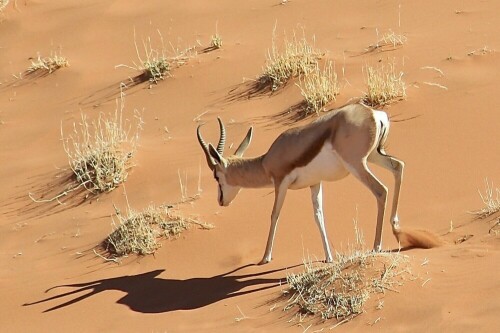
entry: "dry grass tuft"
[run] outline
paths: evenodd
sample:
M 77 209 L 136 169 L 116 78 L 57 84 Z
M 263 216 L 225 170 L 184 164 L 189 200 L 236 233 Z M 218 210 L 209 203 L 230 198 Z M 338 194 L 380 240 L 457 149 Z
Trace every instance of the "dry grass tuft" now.
M 106 250 L 114 257 L 121 257 L 130 254 L 146 255 L 155 253 L 156 250 L 161 247 L 160 238 L 172 238 L 177 236 L 188 228 L 190 224 L 197 224 L 206 229 L 211 229 L 213 226 L 191 219 L 182 217 L 181 215 L 173 211 L 172 206 L 161 206 L 157 207 L 151 205 L 141 212 L 130 209 L 128 213 L 124 216 L 115 206 L 115 217 L 113 220 L 114 230 L 103 243 Z
M 495 188 L 494 190 L 493 182 L 489 182 L 488 179 L 485 179 L 485 190 L 483 194 L 479 189 L 478 191 L 479 195 L 484 204 L 484 207 L 476 211 L 474 211 L 471 213 L 475 215 L 479 218 L 486 218 L 500 211 L 500 188 Z
M 124 113 L 124 101 L 123 96 L 114 113 L 107 115 L 100 113 L 97 120 L 91 121 L 83 113 L 79 123 L 73 123 L 73 131 L 66 138 L 61 130 L 63 145 L 68 157 L 70 166 L 79 185 L 84 187 L 94 194 L 106 192 L 113 190 L 121 183 L 126 181 L 131 164 L 131 159 L 135 154 L 143 122 L 141 116 L 136 110 L 134 120 L 126 119 Z
M 481 55 L 485 55 L 490 54 L 494 52 L 495 51 L 486 46 L 485 46 L 482 48 L 471 51 L 467 53 L 468 56 Z
M 401 34 L 398 34 L 391 30 L 383 34 L 381 38 L 377 40 L 377 42 L 368 46 L 363 54 L 372 52 L 377 51 L 390 51 L 400 47 L 404 45 L 407 41 L 407 37 Z M 378 36 L 378 29 L 377 34 Z
M 305 270 L 300 274 L 288 274 L 287 281 L 290 287 L 284 292 L 288 299 L 285 309 L 298 308 L 299 314 L 317 316 L 324 320 L 334 318 L 341 323 L 348 321 L 363 312 L 366 304 L 372 294 L 377 293 L 384 293 L 388 290 L 394 290 L 398 286 L 402 285 L 406 274 L 410 274 L 408 262 L 408 257 L 399 253 L 391 253 L 375 252 L 364 250 L 364 242 L 355 224 L 357 241 L 355 246 L 350 248 L 347 254 L 337 254 L 334 262 L 330 264 L 309 261 L 304 263 Z
M 367 105 L 374 107 L 383 106 L 397 101 L 402 100 L 406 97 L 406 85 L 403 79 L 403 72 L 396 72 L 395 65 L 393 64 L 389 64 L 386 66 L 382 65 L 376 68 L 367 65 L 365 69 L 366 73 L 367 92 L 363 100 Z
M 213 49 L 220 49 L 222 46 L 222 38 L 218 32 L 218 28 L 217 26 L 218 24 L 216 22 L 216 30 L 214 35 L 212 35 L 211 39 L 210 48 Z
M 270 86 L 272 91 L 275 91 L 286 84 L 291 78 L 311 73 L 317 66 L 318 60 L 323 54 L 309 43 L 304 35 L 299 39 L 294 31 L 293 38 L 289 41 L 285 36 L 284 45 L 284 50 L 280 51 L 276 43 L 275 30 L 273 33 L 272 48 L 268 52 L 266 63 L 263 72 L 259 80 L 263 83 Z
M 38 72 L 52 73 L 57 70 L 61 68 L 68 67 L 69 64 L 66 58 L 62 56 L 60 51 L 58 52 L 52 52 L 50 57 L 42 57 L 38 54 L 37 58 L 31 61 L 31 66 L 25 71 L 29 74 L 32 74 Z
M 8 5 L 9 1 L 10 0 L 0 0 L 0 12 Z
M 407 37 L 401 34 L 396 33 L 391 30 L 389 30 L 389 31 L 382 35 L 382 37 L 377 44 L 380 46 L 391 46 L 395 48 L 404 45 L 407 41 Z
M 193 47 L 182 50 L 171 45 L 171 49 L 170 53 L 165 46 L 162 34 L 159 30 L 157 30 L 160 46 L 159 48 L 153 45 L 152 37 L 148 36 L 145 40 L 142 40 L 142 51 L 138 48 L 135 30 L 134 31 L 134 43 L 138 60 L 138 63 L 134 62 L 132 66 L 125 65 L 121 64 L 114 67 L 127 67 L 141 72 L 141 75 L 151 82 L 156 84 L 160 81 L 170 76 L 173 69 L 184 64 L 197 53 L 195 52 Z
M 325 106 L 332 101 L 336 100 L 336 97 L 339 93 L 340 89 L 336 73 L 333 68 L 331 61 L 328 61 L 323 71 L 319 70 L 319 65 L 316 65 L 315 69 L 301 80 L 299 86 L 306 105 L 306 113 L 318 113 L 324 110 Z
M 214 35 L 212 35 L 211 40 L 211 42 L 210 47 L 214 49 L 219 49 L 221 48 L 223 43 L 222 42 L 222 37 L 217 33 Z

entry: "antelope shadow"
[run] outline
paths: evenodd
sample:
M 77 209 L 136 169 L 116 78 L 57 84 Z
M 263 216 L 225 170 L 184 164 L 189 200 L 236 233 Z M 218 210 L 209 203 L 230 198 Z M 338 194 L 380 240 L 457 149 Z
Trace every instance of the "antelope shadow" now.
M 60 300 L 70 298 L 62 303 L 52 306 L 42 312 L 49 312 L 58 310 L 77 303 L 103 292 L 117 290 L 127 294 L 117 301 L 118 304 L 125 305 L 134 311 L 142 313 L 162 313 L 174 311 L 198 309 L 222 300 L 272 288 L 281 285 L 285 278 L 262 278 L 261 276 L 285 270 L 285 268 L 243 275 L 230 275 L 241 269 L 258 265 L 250 264 L 238 268 L 230 272 L 210 277 L 189 278 L 184 280 L 163 278 L 158 276 L 165 271 L 164 269 L 156 270 L 141 274 L 124 276 L 80 283 L 56 286 L 49 289 L 45 293 L 62 288 L 72 288 L 72 290 L 34 302 L 22 304 L 25 306 L 30 306 L 45 303 L 50 303 Z M 249 290 L 242 290 L 249 287 L 255 287 Z

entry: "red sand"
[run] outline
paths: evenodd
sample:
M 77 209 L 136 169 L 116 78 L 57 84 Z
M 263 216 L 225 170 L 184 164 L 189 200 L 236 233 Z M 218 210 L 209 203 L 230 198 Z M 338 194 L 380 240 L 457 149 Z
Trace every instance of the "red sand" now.
M 251 123 L 256 129 L 247 156 L 261 154 L 285 127 L 273 118 L 301 100 L 300 90 L 291 83 L 281 93 L 231 101 L 229 92 L 261 73 L 276 24 L 279 42 L 284 31 L 305 29 L 306 36 L 316 35 L 316 47 L 328 51 L 326 57 L 333 60 L 344 86 L 334 107 L 363 94 L 363 65 L 395 61 L 408 85 L 408 99 L 384 109 L 395 118 L 421 117 L 392 125 L 387 151 L 406 162 L 400 207 L 401 226 L 442 234 L 448 245 L 427 250 L 413 249 L 403 252 L 410 257 L 417 279 L 383 297 L 384 309 L 373 309 L 336 329 L 341 331 L 422 332 L 493 332 L 499 323 L 500 297 L 499 271 L 500 247 L 499 237 L 488 232 L 492 221 L 475 220 L 466 212 L 482 206 L 476 191 L 486 177 L 499 184 L 500 147 L 497 142 L 500 115 L 497 104 L 500 81 L 498 1 L 314 1 L 292 0 L 281 6 L 279 1 L 80 1 L 12 0 L 0 15 L 0 238 L 1 332 L 125 332 L 303 332 L 309 322 L 300 327 L 272 301 L 281 293 L 277 281 L 286 277 L 287 268 L 300 264 L 305 256 L 323 258 L 321 242 L 313 218 L 308 190 L 289 192 L 283 209 L 274 250 L 274 259 L 269 265 L 255 266 L 264 251 L 273 199 L 268 190 L 243 190 L 229 208 L 217 206 L 217 189 L 195 137 L 196 117 L 209 123 L 203 130 L 207 140 L 217 139 L 216 116 L 220 116 L 228 124 L 228 143 L 239 143 Z M 65 205 L 32 203 L 27 194 L 54 194 L 65 186 L 58 176 L 68 164 L 60 139 L 61 122 L 67 130 L 83 111 L 91 117 L 114 110 L 119 84 L 137 72 L 116 65 L 137 62 L 133 36 L 135 29 L 138 40 L 161 30 L 165 42 L 184 48 L 199 41 L 206 48 L 216 27 L 223 40 L 223 49 L 198 55 L 157 86 L 138 85 L 126 91 L 126 109 L 130 116 L 134 108 L 143 111 L 145 124 L 133 170 L 125 186 L 97 199 L 80 203 L 74 198 L 66 198 Z M 132 208 L 141 209 L 147 205 L 177 202 L 180 198 L 178 171 L 188 174 L 188 194 L 195 194 L 200 164 L 202 193 L 199 199 L 181 209 L 217 226 L 210 232 L 193 228 L 174 241 L 165 241 L 155 256 L 128 258 L 122 264 L 106 263 L 91 250 L 110 233 L 113 206 L 126 207 L 125 190 Z M 324 186 L 325 213 L 330 242 L 339 252 L 354 240 L 352 219 L 356 217 L 369 245 L 374 239 L 376 208 L 374 197 L 353 177 Z M 30 65 L 28 58 L 49 54 L 60 47 L 72 66 L 39 79 L 14 79 Z M 407 43 L 397 50 L 356 56 L 388 29 L 407 35 Z M 399 247 L 387 220 L 384 229 L 384 250 Z M 388 172 L 374 167 L 374 171 L 391 190 L 394 181 Z M 333 325 L 329 323 L 310 327 L 309 332 Z M 455 240 L 471 234 L 473 238 L 455 245 Z

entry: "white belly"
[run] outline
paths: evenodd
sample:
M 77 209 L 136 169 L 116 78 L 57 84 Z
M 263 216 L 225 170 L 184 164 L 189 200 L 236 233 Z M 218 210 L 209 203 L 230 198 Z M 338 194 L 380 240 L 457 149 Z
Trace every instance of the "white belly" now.
M 333 150 L 331 144 L 327 143 L 323 147 L 320 152 L 310 163 L 303 167 L 298 168 L 292 171 L 290 175 L 292 183 L 289 189 L 299 189 L 311 186 L 317 184 L 322 181 L 335 181 L 346 177 L 349 173 L 345 167 L 342 159 L 338 156 L 337 152 Z

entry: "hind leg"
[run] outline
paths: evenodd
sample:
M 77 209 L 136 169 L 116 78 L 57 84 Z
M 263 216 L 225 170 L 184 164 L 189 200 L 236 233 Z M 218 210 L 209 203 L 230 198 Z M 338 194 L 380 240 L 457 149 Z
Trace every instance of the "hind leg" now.
M 392 172 L 394 176 L 395 180 L 395 185 L 392 204 L 391 221 L 392 226 L 394 230 L 400 230 L 398 212 L 398 206 L 402 181 L 404 165 L 404 162 L 395 158 L 391 156 L 382 154 L 377 151 L 373 151 L 368 157 L 368 161 L 375 164 L 380 166 Z
M 368 168 L 366 160 L 362 161 L 357 163 L 349 164 L 348 167 L 349 171 L 367 187 L 368 187 L 375 197 L 377 201 L 377 205 L 378 209 L 376 231 L 374 243 L 374 251 L 381 251 L 382 231 L 387 199 L 387 187 L 379 181 L 373 173 Z

